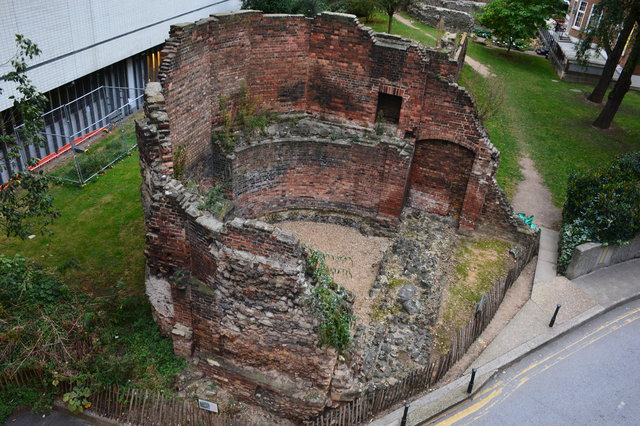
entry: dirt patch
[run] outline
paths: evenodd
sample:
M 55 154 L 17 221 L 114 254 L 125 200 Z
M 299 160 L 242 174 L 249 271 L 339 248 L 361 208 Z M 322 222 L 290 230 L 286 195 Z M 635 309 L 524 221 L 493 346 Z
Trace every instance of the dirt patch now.
M 300 221 L 280 222 L 277 226 L 296 235 L 305 245 L 331 255 L 326 264 L 337 271 L 334 275 L 334 280 L 355 294 L 354 310 L 359 323 L 367 323 L 370 317 L 371 306 L 373 301 L 369 294 L 378 272 L 379 265 L 384 253 L 391 243 L 390 239 L 382 237 L 366 236 L 355 229 L 340 225 Z
M 465 58 L 465 63 L 469 65 L 477 72 L 484 77 L 495 77 L 494 73 L 490 71 L 488 67 L 476 60 L 472 58 L 467 55 Z

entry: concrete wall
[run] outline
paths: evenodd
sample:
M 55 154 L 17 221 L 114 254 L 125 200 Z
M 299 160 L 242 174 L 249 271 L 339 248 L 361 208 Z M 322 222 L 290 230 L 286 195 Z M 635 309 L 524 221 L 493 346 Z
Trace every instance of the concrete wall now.
M 566 271 L 565 275 L 570 279 L 574 279 L 578 277 L 589 273 L 601 268 L 609 266 L 629 260 L 640 257 L 640 234 L 627 244 L 622 246 L 614 245 L 604 246 L 599 243 L 587 243 L 577 246 L 574 250 L 571 261 Z

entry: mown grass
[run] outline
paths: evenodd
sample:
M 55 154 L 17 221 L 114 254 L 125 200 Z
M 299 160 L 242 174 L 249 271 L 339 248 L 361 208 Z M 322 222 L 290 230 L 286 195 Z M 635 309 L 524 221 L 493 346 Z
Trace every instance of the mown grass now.
M 610 130 L 603 131 L 590 126 L 603 106 L 590 104 L 585 98 L 592 86 L 557 81 L 557 76 L 548 61 L 542 57 L 516 52 L 511 52 L 470 43 L 467 54 L 490 68 L 505 84 L 505 101 L 499 113 L 484 123 L 492 142 L 501 152 L 502 161 L 498 175 L 499 182 L 509 195 L 513 196 L 518 181 L 521 177 L 518 164 L 520 157 L 526 153 L 531 156 L 546 185 L 550 189 L 555 204 L 561 206 L 564 202 L 568 176 L 572 170 L 584 170 L 601 165 L 624 153 L 640 149 L 640 92 L 628 92 Z M 460 83 L 464 86 L 468 73 L 475 71 L 465 67 Z
M 100 293 L 121 280 L 137 292 L 142 292 L 144 279 L 144 224 L 139 189 L 141 180 L 136 151 L 95 181 L 82 188 L 72 184 L 52 187 L 56 208 L 62 213 L 50 228 L 53 234 L 25 240 L 0 236 L 0 253 L 9 255 L 20 254 L 45 267 L 58 270 L 66 283 L 89 292 Z
M 102 136 L 100 140 L 89 147 L 82 153 L 76 154 L 77 163 L 84 181 L 88 180 L 95 174 L 112 162 L 125 155 L 130 148 L 136 144 L 136 139 L 135 130 L 131 120 L 129 120 L 129 124 L 115 129 L 108 134 Z M 80 182 L 76 166 L 74 161 L 68 161 L 52 171 L 52 175 L 66 180 Z

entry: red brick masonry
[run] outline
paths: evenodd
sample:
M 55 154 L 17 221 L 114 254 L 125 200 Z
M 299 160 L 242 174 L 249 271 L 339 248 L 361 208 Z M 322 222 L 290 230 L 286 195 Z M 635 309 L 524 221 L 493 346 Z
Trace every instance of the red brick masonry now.
M 296 208 L 335 212 L 360 217 L 393 230 L 405 205 L 454 218 L 463 233 L 480 228 L 514 229 L 518 226 L 495 180 L 499 154 L 489 142 L 467 92 L 455 84 L 465 49 L 455 61 L 450 55 L 395 36 L 374 33 L 350 15 L 324 13 L 313 19 L 248 11 L 213 16 L 195 23 L 173 26 L 163 54 L 160 83 L 150 83 L 145 93 L 145 118 L 137 122 L 147 239 L 147 292 L 162 330 L 173 337 L 176 354 L 199 357 L 202 370 L 244 398 L 293 417 L 308 417 L 339 400 L 347 400 L 358 393 L 346 364 L 339 362 L 333 349 L 319 348 L 315 317 L 305 299 L 310 284 L 305 276 L 303 251 L 298 239 L 274 226 L 248 219 Z M 333 136 L 307 138 L 279 136 L 236 148 L 225 155 L 212 140 L 212 129 L 223 124 L 219 98 L 236 99 L 241 85 L 264 104 L 281 113 L 299 113 L 345 126 L 361 136 L 338 140 Z M 176 147 L 184 153 L 184 167 L 202 183 L 217 180 L 224 173 L 230 174 L 236 219 L 224 222 L 198 209 L 198 199 L 173 178 Z M 398 122 L 391 135 L 376 137 L 374 130 L 380 94 L 402 97 Z

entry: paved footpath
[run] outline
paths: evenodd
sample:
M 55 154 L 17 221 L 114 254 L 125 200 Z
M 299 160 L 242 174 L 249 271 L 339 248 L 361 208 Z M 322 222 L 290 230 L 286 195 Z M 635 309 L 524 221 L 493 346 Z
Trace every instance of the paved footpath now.
M 475 394 L 499 370 L 523 357 L 532 351 L 556 339 L 590 319 L 603 314 L 629 301 L 640 298 L 640 258 L 598 270 L 587 275 L 571 280 L 556 275 L 557 242 L 558 233 L 543 227 L 541 235 L 540 249 L 531 298 L 479 356 L 463 377 L 412 402 L 408 415 L 407 426 L 421 424 L 432 417 L 470 397 L 465 391 L 470 378 L 471 368 L 477 368 Z M 399 409 L 371 423 L 378 426 L 387 425 L 399 425 L 403 414 L 403 409 Z M 554 327 L 548 326 L 557 304 L 561 305 Z

